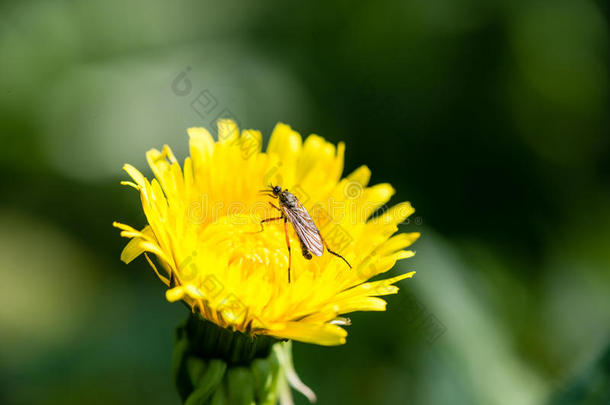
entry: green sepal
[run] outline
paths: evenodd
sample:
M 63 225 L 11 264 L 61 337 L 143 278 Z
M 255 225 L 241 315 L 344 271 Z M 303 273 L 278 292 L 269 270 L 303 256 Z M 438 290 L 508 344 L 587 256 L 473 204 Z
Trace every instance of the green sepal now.
M 250 367 L 254 379 L 255 395 L 256 403 L 260 405 L 274 405 L 277 401 L 277 388 L 281 365 L 274 351 L 267 359 L 255 359 Z
M 224 382 L 222 383 L 224 384 L 220 384 L 217 388 L 210 402 L 210 405 L 229 405 L 229 403 L 227 397 L 226 388 Z
M 222 381 L 228 366 L 223 360 L 217 359 L 213 359 L 208 362 L 207 368 L 200 379 L 200 383 L 186 400 L 185 405 L 206 405 L 213 395 L 215 390 Z
M 206 362 L 200 358 L 192 356 L 188 356 L 186 360 L 186 369 L 193 387 L 197 387 L 201 384 L 204 373 L 206 369 Z
M 280 385 L 283 380 L 284 367 L 277 347 L 279 340 L 272 337 L 239 332 L 223 328 L 203 318 L 198 314 L 190 314 L 189 318 L 176 329 L 172 363 L 172 375 L 182 402 L 188 405 L 276 405 L 279 395 Z
M 255 397 L 258 402 L 261 402 L 265 400 L 270 389 L 273 379 L 271 372 L 271 367 L 269 363 L 268 359 L 257 359 L 252 362 L 250 368 L 253 376 L 254 384 L 254 389 Z
M 176 335 L 176 341 L 174 345 L 172 360 L 172 376 L 181 400 L 184 402 L 193 390 L 193 386 L 186 367 L 186 362 L 188 357 L 189 347 L 189 342 L 186 336 L 180 336 L 179 329 Z
M 228 389 L 229 403 L 232 405 L 255 405 L 254 396 L 254 385 L 253 376 L 249 368 L 239 366 L 229 369 L 227 377 L 228 383 Z
M 197 314 L 193 313 L 189 317 L 184 325 L 177 328 L 186 336 L 190 343 L 190 350 L 199 357 L 206 358 L 220 358 L 226 361 L 230 365 L 249 365 L 254 359 L 268 357 L 271 351 L 272 346 L 280 340 L 270 336 L 262 335 L 253 335 L 249 333 L 240 332 L 221 327 Z
M 268 358 L 268 360 L 270 367 L 271 380 L 269 388 L 267 392 L 267 396 L 265 399 L 261 400 L 260 405 L 274 405 L 277 403 L 278 391 L 278 386 L 280 378 L 280 374 L 283 374 L 282 366 L 279 359 L 273 350 L 271 354 Z

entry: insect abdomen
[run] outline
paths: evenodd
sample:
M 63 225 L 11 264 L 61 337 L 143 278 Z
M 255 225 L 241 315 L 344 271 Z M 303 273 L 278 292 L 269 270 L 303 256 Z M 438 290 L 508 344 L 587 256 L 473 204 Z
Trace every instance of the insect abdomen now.
M 307 259 L 307 260 L 311 260 L 312 259 L 312 255 L 308 248 L 305 245 L 301 240 L 299 240 L 301 245 L 302 253 L 303 257 Z

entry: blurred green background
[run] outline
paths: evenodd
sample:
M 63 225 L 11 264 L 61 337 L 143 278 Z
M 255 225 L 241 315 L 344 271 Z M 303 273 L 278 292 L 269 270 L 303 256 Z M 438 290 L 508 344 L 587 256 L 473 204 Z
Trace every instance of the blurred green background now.
M 0 6 L 0 259 L 0 404 L 178 404 L 169 370 L 174 326 L 185 317 L 184 306 L 165 302 L 164 289 L 142 259 L 127 267 L 118 260 L 124 242 L 110 225 L 114 219 L 139 226 L 145 223 L 136 193 L 119 185 L 125 161 L 145 169 L 144 151 L 168 143 L 182 158 L 186 155 L 188 126 L 210 126 L 217 114 L 232 115 L 243 127 L 261 129 L 267 136 L 277 121 L 287 122 L 303 134 L 315 132 L 335 142 L 347 142 L 347 172 L 365 163 L 373 169 L 373 182 L 390 181 L 399 190 L 394 201 L 410 200 L 418 211 L 403 230 L 423 232 L 415 258 L 404 261 L 392 273 L 417 270 L 416 278 L 401 282 L 401 294 L 390 298 L 387 313 L 354 313 L 347 345 L 333 349 L 295 343 L 295 362 L 303 380 L 317 392 L 320 404 L 479 404 L 609 403 L 610 355 L 606 353 L 610 335 L 610 155 L 608 77 L 608 3 L 600 1 L 422 0 L 363 2 L 247 2 L 95 1 L 4 1 Z M 213 112 L 203 114 L 190 104 L 205 91 L 217 104 Z

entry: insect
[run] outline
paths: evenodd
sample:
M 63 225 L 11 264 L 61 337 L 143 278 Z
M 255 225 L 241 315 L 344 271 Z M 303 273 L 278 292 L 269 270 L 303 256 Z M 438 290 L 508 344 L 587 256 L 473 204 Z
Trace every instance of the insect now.
M 261 228 L 260 233 L 264 230 L 263 223 L 284 220 L 284 229 L 289 256 L 288 261 L 288 281 L 290 284 L 291 278 L 291 250 L 290 241 L 288 233 L 288 221 L 292 225 L 298 237 L 301 247 L 302 254 L 307 260 L 311 260 L 313 256 L 322 256 L 325 247 L 328 252 L 342 259 L 348 266 L 351 270 L 351 264 L 340 254 L 331 250 L 304 206 L 295 196 L 286 189 L 282 190 L 280 186 L 269 185 L 268 189 L 260 190 L 262 193 L 279 201 L 279 207 L 269 201 L 271 206 L 280 212 L 280 216 L 261 220 L 260 224 Z

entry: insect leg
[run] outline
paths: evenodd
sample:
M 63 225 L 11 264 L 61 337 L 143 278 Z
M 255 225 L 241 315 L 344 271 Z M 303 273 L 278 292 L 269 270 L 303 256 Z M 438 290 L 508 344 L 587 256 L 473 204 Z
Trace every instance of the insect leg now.
M 327 251 L 333 255 L 338 257 L 342 259 L 348 266 L 351 270 L 352 267 L 348 261 L 341 255 L 338 253 L 337 253 L 330 249 L 327 243 L 323 237 L 322 236 L 320 232 L 318 232 L 319 235 Z
M 268 203 L 274 208 L 279 211 L 281 211 L 281 209 L 271 202 Z
M 290 284 L 291 280 L 291 249 L 289 236 L 288 229 L 288 222 L 287 218 L 284 217 L 284 226 L 286 242 L 289 255 L 288 258 L 288 281 Z
M 264 219 L 260 221 L 260 225 L 261 227 L 260 231 L 254 232 L 250 232 L 253 233 L 259 233 L 264 231 L 264 228 L 263 223 L 268 222 L 270 222 L 280 220 L 285 217 L 281 216 L 278 216 L 280 217 L 276 217 Z

